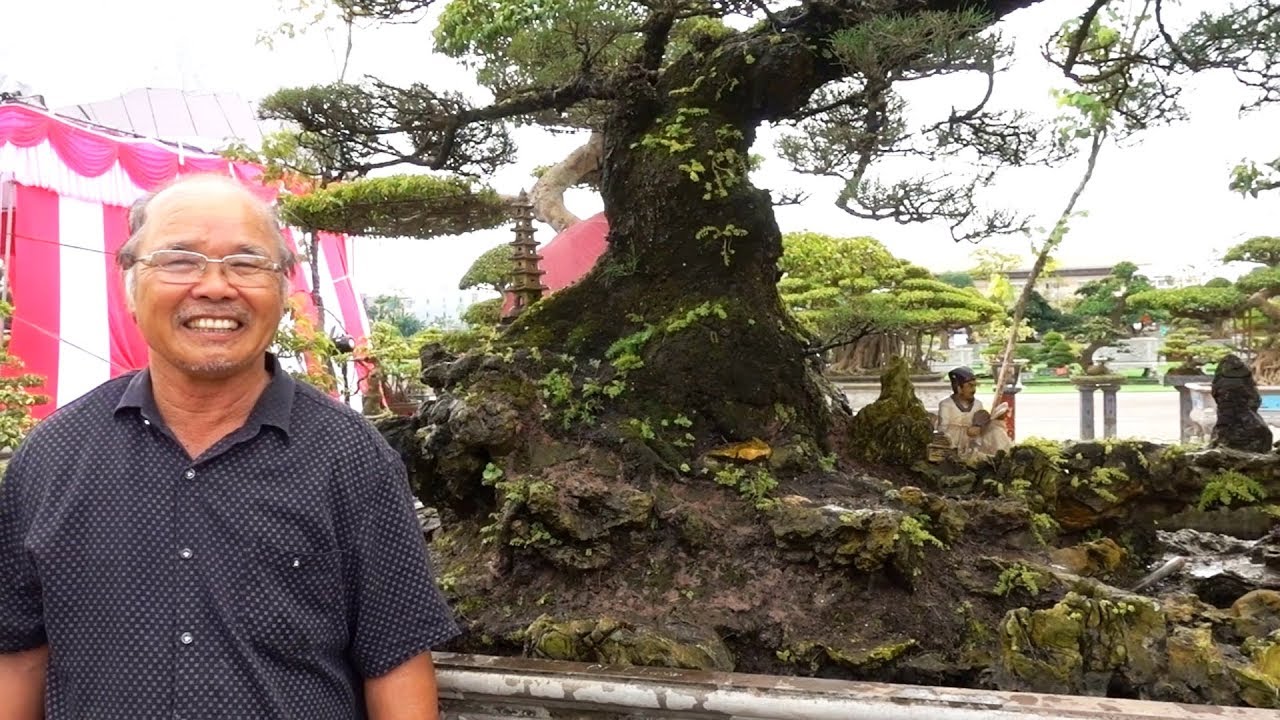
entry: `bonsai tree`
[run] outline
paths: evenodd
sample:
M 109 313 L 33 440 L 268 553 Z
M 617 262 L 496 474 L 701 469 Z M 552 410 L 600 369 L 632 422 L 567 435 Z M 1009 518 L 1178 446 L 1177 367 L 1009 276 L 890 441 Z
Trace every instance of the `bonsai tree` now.
M 1280 237 L 1261 236 L 1252 238 L 1230 248 L 1222 258 L 1227 262 L 1243 262 L 1256 266 L 1233 283 L 1217 278 L 1203 285 L 1172 289 L 1151 290 L 1132 296 L 1134 306 L 1163 311 L 1175 317 L 1211 325 L 1220 336 L 1227 319 L 1248 319 L 1247 349 L 1253 353 L 1252 368 L 1257 384 L 1280 384 L 1280 299 Z
M 1232 351 L 1226 346 L 1207 343 L 1210 337 L 1195 324 L 1183 324 L 1172 331 L 1166 336 L 1162 345 L 1162 352 L 1168 360 L 1180 364 L 1168 370 L 1168 375 L 1203 375 L 1202 365 L 1217 362 Z
M 1043 336 L 1040 350 L 1036 357 L 1035 361 L 1044 365 L 1048 368 L 1055 370 L 1067 367 L 1076 361 L 1076 351 L 1061 332 L 1051 331 Z
M 1120 340 L 1136 336 L 1134 326 L 1138 324 L 1143 314 L 1142 310 L 1132 307 L 1129 301 L 1130 296 L 1152 289 L 1149 279 L 1138 272 L 1136 264 L 1125 261 L 1117 264 L 1108 276 L 1084 284 L 1075 292 L 1079 300 L 1070 312 L 1078 324 L 1076 339 L 1084 344 L 1078 360 L 1082 368 L 1097 371 L 1094 356 L 1099 349 L 1113 344 Z
M 489 249 L 476 258 L 460 280 L 459 290 L 479 289 L 490 290 L 501 293 L 511 284 L 512 260 L 512 246 L 508 243 L 501 243 Z
M 999 305 L 983 297 L 973 288 L 958 288 L 935 278 L 929 271 L 893 256 L 880 242 L 868 237 L 836 238 L 816 233 L 795 233 L 784 236 L 779 288 L 784 304 L 813 337 L 810 352 L 836 351 L 830 366 L 836 372 L 858 372 L 882 369 L 892 357 L 905 357 L 912 371 L 926 371 L 935 339 L 953 330 L 990 321 L 1003 311 Z

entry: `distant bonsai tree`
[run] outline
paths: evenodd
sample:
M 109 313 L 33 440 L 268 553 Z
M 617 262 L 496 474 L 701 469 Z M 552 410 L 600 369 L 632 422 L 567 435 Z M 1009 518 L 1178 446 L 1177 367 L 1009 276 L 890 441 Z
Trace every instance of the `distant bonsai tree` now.
M 1162 352 L 1169 361 L 1179 363 L 1174 367 L 1169 369 L 1168 375 L 1203 375 L 1203 364 L 1218 362 L 1231 351 L 1228 346 L 1209 344 L 1210 337 L 1196 324 L 1185 324 L 1172 331 L 1166 336 L 1162 346 Z
M 959 288 L 935 278 L 929 271 L 892 255 L 879 241 L 869 237 L 841 238 L 806 232 L 785 235 L 779 267 L 784 273 L 778 285 L 785 305 L 812 337 L 811 353 L 834 351 L 830 367 L 837 372 L 859 372 L 882 369 L 892 357 L 905 357 L 913 371 L 927 370 L 929 358 L 939 337 L 951 331 L 988 322 L 1004 311 L 972 288 Z
M 1280 237 L 1262 236 L 1252 238 L 1230 248 L 1223 257 L 1223 261 L 1249 263 L 1256 266 L 1233 283 L 1217 278 L 1203 285 L 1172 289 L 1149 290 L 1132 296 L 1131 302 L 1135 308 L 1148 308 L 1164 311 L 1176 318 L 1198 321 L 1212 327 L 1215 335 L 1225 334 L 1225 325 L 1230 319 L 1246 320 L 1245 346 L 1252 352 L 1252 371 L 1258 384 L 1280 384 Z
M 1138 267 L 1132 262 L 1121 262 L 1116 265 L 1108 276 L 1082 285 L 1076 292 L 1079 300 L 1070 314 L 1079 322 L 1075 338 L 1084 344 L 1078 360 L 1082 368 L 1087 369 L 1094 365 L 1094 355 L 1100 349 L 1135 335 L 1135 328 L 1144 312 L 1132 306 L 1130 299 L 1134 295 L 1153 289 L 1149 279 L 1138 272 Z
M 1043 364 L 1047 367 L 1055 370 L 1069 366 L 1076 360 L 1076 351 L 1061 332 L 1052 331 L 1045 334 L 1042 339 L 1041 350 L 1035 361 Z

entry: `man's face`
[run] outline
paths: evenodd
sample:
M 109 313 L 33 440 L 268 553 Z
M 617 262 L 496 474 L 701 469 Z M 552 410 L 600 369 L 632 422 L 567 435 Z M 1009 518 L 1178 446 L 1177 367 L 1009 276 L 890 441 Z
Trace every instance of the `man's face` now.
M 977 384 L 976 380 L 971 380 L 960 385 L 958 389 L 958 394 L 961 399 L 968 401 L 973 399 L 976 395 Z
M 262 369 L 262 355 L 273 339 L 284 310 L 284 295 L 279 276 L 274 273 L 257 287 L 246 287 L 217 263 L 210 263 L 197 281 L 181 284 L 167 283 L 161 270 L 141 264 L 135 266 L 134 310 L 138 325 L 150 348 L 152 365 L 165 365 L 194 380 L 222 379 Z M 197 186 L 179 186 L 154 199 L 137 253 L 140 258 L 158 250 L 180 249 L 198 252 L 215 259 L 234 254 L 258 254 L 277 260 L 275 244 L 247 197 L 229 190 Z

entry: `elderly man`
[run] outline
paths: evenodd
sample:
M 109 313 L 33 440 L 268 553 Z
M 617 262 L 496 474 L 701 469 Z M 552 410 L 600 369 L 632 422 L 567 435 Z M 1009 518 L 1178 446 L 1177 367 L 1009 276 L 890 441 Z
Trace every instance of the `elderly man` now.
M 437 717 L 435 678 L 429 650 L 458 632 L 432 577 L 400 458 L 359 415 L 285 373 L 267 350 L 283 313 L 292 259 L 269 207 L 233 181 L 213 175 L 179 180 L 135 210 L 135 232 L 118 256 L 133 314 L 151 350 L 148 369 L 109 381 L 40 423 L 16 452 L 0 489 L 0 719 L 184 718 L 420 719 Z
M 957 367 L 948 372 L 953 395 L 941 401 L 938 412 L 938 430 L 945 434 L 961 459 L 984 459 L 1013 446 L 1001 420 L 1009 409 L 1002 402 L 989 414 L 984 410 L 981 401 L 976 398 L 977 379 L 974 373 L 967 367 Z

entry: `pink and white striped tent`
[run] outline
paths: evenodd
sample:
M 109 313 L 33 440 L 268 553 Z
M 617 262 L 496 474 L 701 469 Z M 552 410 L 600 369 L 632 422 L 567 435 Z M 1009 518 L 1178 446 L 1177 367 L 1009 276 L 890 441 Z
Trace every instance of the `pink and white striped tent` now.
M 11 327 L 10 351 L 24 362 L 26 371 L 47 378 L 42 391 L 52 402 L 34 409 L 41 418 L 110 378 L 147 365 L 147 349 L 126 306 L 113 255 L 127 241 L 127 208 L 139 197 L 183 174 L 217 172 L 239 179 L 265 199 L 274 200 L 280 188 L 260 184 L 261 167 L 208 154 L 188 152 L 153 140 L 120 137 L 20 103 L 0 104 L 0 247 L 15 309 Z M 350 278 L 346 237 L 323 234 L 318 242 L 322 298 L 326 308 L 326 329 L 361 341 L 367 334 L 368 321 Z M 294 295 L 306 310 L 315 311 L 310 299 L 310 268 L 304 264 L 290 277 Z

